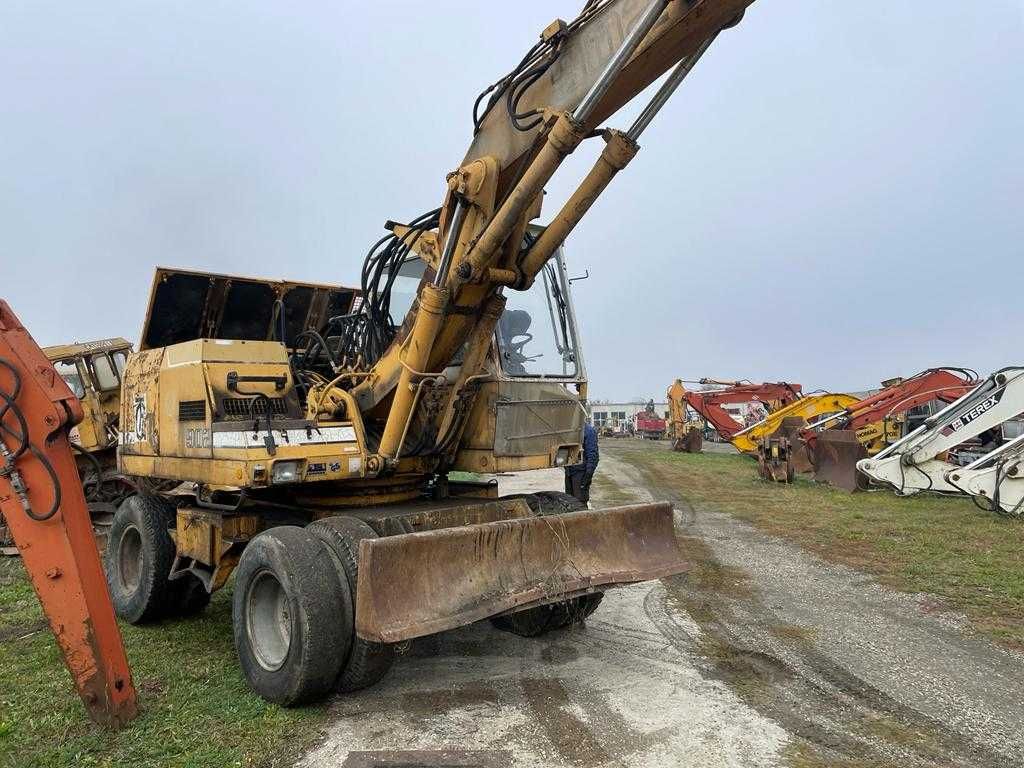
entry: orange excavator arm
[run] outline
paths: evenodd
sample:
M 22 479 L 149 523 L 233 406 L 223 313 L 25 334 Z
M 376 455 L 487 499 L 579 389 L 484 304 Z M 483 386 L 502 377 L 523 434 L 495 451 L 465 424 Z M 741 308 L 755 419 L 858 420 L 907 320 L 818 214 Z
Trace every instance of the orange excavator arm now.
M 725 440 L 731 440 L 736 433 L 747 426 L 736 421 L 723 406 L 728 404 L 760 402 L 771 412 L 772 408 L 771 403 L 779 403 L 780 408 L 800 399 L 802 385 L 780 382 L 757 384 L 735 384 L 724 389 L 698 392 L 686 391 L 685 396 L 687 404 L 708 421 Z
M 67 433 L 83 417 L 80 403 L 5 302 L 0 299 L 0 507 L 86 710 L 95 722 L 114 728 L 121 727 L 137 715 L 136 696 L 121 635 L 114 615 L 81 484 Z
M 837 429 L 856 430 L 876 422 L 882 421 L 934 400 L 950 403 L 959 398 L 978 384 L 977 376 L 973 371 L 953 368 L 938 368 L 927 370 L 891 385 L 874 394 L 851 405 L 847 409 L 808 426 L 799 436 L 811 446 L 822 429 L 832 430 Z

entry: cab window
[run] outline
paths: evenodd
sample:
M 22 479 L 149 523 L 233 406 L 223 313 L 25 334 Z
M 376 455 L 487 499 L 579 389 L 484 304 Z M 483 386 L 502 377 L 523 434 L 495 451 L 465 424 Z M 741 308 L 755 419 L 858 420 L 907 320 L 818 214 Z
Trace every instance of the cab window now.
M 575 340 L 569 324 L 569 308 L 566 296 L 568 286 L 553 261 L 541 270 L 532 287 L 524 292 L 514 292 L 508 297 L 506 308 L 498 322 L 497 336 L 502 368 L 507 375 L 518 376 L 574 377 L 578 372 Z
M 90 360 L 97 387 L 100 391 L 107 391 L 119 388 L 119 376 L 113 365 L 110 358 L 105 354 L 96 354 Z
M 68 360 L 64 361 L 58 361 L 54 366 L 57 372 L 68 385 L 74 395 L 80 399 L 85 396 L 85 388 L 83 383 L 83 379 L 75 360 Z
M 119 380 L 122 376 L 125 368 L 127 356 L 126 352 L 122 351 L 115 351 L 110 355 L 113 359 Z

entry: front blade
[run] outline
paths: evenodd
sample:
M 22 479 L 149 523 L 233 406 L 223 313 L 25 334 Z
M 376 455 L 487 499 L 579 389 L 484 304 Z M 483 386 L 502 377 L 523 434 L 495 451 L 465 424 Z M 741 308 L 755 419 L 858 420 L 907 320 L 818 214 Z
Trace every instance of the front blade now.
M 868 481 L 857 469 L 856 465 L 859 460 L 868 457 L 868 453 L 858 439 L 855 432 L 850 430 L 826 430 L 818 434 L 814 447 L 815 480 L 852 492 L 865 489 Z
M 685 570 L 674 532 L 672 506 L 666 502 L 552 516 L 515 519 L 361 541 L 356 603 L 356 632 L 363 639 L 379 642 L 396 642 L 455 628 L 507 611 L 550 602 L 608 587 L 660 578 Z

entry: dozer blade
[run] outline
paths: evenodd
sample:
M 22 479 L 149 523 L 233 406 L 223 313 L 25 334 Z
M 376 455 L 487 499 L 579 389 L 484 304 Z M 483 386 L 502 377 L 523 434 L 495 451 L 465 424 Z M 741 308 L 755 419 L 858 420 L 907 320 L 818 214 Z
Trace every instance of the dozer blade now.
M 356 633 L 363 639 L 378 642 L 396 642 L 460 627 L 497 614 L 548 603 L 610 587 L 665 577 L 686 569 L 674 533 L 672 507 L 666 502 L 541 517 L 534 516 L 360 541 L 360 561 L 356 601 Z
M 868 457 L 868 453 L 857 439 L 855 432 L 850 430 L 825 430 L 817 435 L 814 448 L 815 481 L 828 483 L 832 486 L 852 492 L 867 489 L 867 480 L 856 468 L 857 461 Z

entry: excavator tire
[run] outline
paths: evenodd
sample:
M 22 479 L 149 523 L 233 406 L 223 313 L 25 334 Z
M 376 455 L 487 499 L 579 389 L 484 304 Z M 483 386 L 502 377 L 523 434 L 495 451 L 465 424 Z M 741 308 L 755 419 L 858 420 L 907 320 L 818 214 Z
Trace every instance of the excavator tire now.
M 175 544 L 168 531 L 174 520 L 174 507 L 159 497 L 147 494 L 136 494 L 125 499 L 118 508 L 111 526 L 104 564 L 111 599 L 118 617 L 132 624 L 141 624 L 157 620 L 172 614 L 176 603 L 176 589 L 168 579 L 175 557 Z
M 371 686 L 383 678 L 394 664 L 396 653 L 396 645 L 370 642 L 356 636 L 354 630 L 355 601 L 358 576 L 358 561 L 359 541 L 378 536 L 368 524 L 355 518 L 346 516 L 335 516 L 322 519 L 308 526 L 306 530 L 328 546 L 334 557 L 336 566 L 346 580 L 351 599 L 351 613 L 348 619 L 348 631 L 352 638 L 351 648 L 338 677 L 336 687 L 339 692 L 350 692 Z
M 505 615 L 493 617 L 490 621 L 495 628 L 525 637 L 537 637 L 550 631 L 581 623 L 594 613 L 603 599 L 603 593 L 597 592 L 552 604 L 544 605 Z M 587 509 L 586 505 L 569 494 L 553 491 L 546 491 L 521 496 L 538 516 L 552 516 Z
M 237 568 L 233 607 L 233 633 L 241 666 L 251 688 L 264 699 L 285 706 L 294 706 L 322 699 L 332 691 L 349 649 L 352 635 L 351 626 L 342 619 L 339 633 L 339 616 L 350 617 L 354 614 L 347 585 L 334 567 L 330 566 L 331 556 L 321 540 L 303 528 L 292 526 L 280 526 L 264 531 L 251 540 L 243 552 Z

